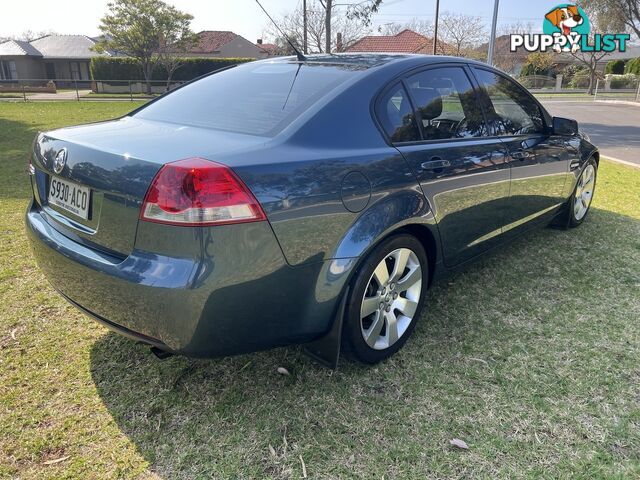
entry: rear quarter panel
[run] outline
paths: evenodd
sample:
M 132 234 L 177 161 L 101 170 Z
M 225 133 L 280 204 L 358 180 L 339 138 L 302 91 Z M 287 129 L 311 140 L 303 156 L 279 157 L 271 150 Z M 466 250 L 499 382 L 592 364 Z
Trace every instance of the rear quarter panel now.
M 261 161 L 247 166 L 238 166 L 233 168 L 249 186 L 263 206 L 288 262 L 291 266 L 335 258 L 357 257 L 393 228 L 411 220 L 433 226 L 434 222 L 417 180 L 400 153 L 386 143 L 374 122 L 371 112 L 371 100 L 390 77 L 382 72 L 374 72 L 336 96 L 292 134 L 270 149 L 263 151 Z M 345 177 L 354 171 L 367 179 L 352 190 Z M 350 197 L 359 209 L 347 209 L 342 197 Z

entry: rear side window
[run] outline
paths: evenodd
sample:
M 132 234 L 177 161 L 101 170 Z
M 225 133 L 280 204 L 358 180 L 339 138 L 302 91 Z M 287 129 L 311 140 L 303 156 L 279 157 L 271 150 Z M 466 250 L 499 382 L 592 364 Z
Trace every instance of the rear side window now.
M 463 68 L 459 67 L 444 67 L 431 69 L 415 74 L 408 78 L 407 82 L 419 116 L 425 140 L 436 140 L 477 137 L 486 135 L 486 128 L 483 113 L 476 99 L 475 92 Z
M 377 108 L 377 115 L 385 131 L 392 142 L 397 143 L 417 141 L 421 139 L 416 121 L 406 90 L 398 83 L 391 88 L 380 98 Z
M 354 74 L 353 66 L 285 63 L 250 63 L 213 74 L 177 90 L 136 113 L 135 117 L 255 135 L 273 136 L 288 125 L 326 94 Z
M 496 135 L 519 135 L 537 133 L 544 133 L 545 126 L 541 109 L 522 87 L 507 78 L 487 70 L 474 68 L 475 74 L 481 86 L 485 89 L 493 108 L 487 112 L 489 122 L 492 126 Z

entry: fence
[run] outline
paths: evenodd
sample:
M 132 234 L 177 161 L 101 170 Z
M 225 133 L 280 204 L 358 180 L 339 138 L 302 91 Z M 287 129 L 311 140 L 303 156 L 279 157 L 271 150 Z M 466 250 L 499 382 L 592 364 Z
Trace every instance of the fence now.
M 592 95 L 588 95 L 590 81 L 588 72 L 580 71 L 571 75 L 564 75 L 560 74 L 555 77 L 537 75 L 520 77 L 519 81 L 533 93 L 540 98 L 549 99 L 561 97 L 584 101 L 612 100 L 640 102 L 640 76 L 631 74 L 625 75 L 613 75 L 597 76 Z
M 621 101 L 640 102 L 640 76 L 631 74 L 625 75 L 606 75 L 604 79 L 597 82 L 594 97 L 594 101 Z
M 148 82 L 137 80 L 114 80 L 46 79 L 21 79 L 19 80 L 0 80 L 0 99 L 31 101 L 74 100 L 78 101 L 108 99 L 126 100 L 130 101 L 153 98 L 176 88 L 186 81 L 159 81 L 153 80 Z

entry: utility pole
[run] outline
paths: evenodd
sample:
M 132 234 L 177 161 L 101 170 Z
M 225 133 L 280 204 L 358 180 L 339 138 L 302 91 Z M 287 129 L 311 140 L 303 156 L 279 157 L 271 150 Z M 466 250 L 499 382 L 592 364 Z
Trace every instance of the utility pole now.
M 494 6 L 492 23 L 491 28 L 491 33 L 488 48 L 488 55 L 487 62 L 489 65 L 493 65 L 494 49 L 496 34 L 496 28 L 497 20 L 499 5 L 499 0 L 494 0 Z
M 326 36 L 325 41 L 325 53 L 330 54 L 332 49 L 331 28 L 331 19 L 333 4 L 333 0 L 326 0 L 325 3 L 326 7 L 325 18 L 325 32 Z
M 439 0 L 436 0 L 435 20 L 434 24 L 434 28 L 433 49 L 433 55 L 437 55 L 437 49 L 438 31 L 439 9 Z
M 307 42 L 308 44 L 307 35 L 307 29 L 308 31 L 307 22 L 307 4 L 306 0 L 303 0 L 303 52 L 306 56 L 307 52 Z

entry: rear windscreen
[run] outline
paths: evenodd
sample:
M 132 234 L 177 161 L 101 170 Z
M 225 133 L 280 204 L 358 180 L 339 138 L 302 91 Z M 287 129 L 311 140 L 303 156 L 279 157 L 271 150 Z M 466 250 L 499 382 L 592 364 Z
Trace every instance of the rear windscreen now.
M 272 136 L 284 128 L 329 91 L 347 79 L 353 69 L 342 66 L 287 63 L 258 63 L 247 64 L 218 72 L 185 86 L 147 106 L 134 115 L 140 118 L 263 136 Z

